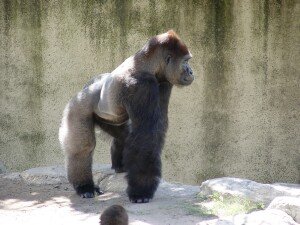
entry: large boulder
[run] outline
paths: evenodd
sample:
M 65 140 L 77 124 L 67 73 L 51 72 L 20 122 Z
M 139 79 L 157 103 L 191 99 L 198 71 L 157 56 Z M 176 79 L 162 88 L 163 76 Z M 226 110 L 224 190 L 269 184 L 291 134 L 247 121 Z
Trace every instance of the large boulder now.
M 25 171 L 20 173 L 20 177 L 24 180 L 25 183 L 30 184 L 39 185 L 50 184 L 54 185 L 57 184 L 66 183 L 67 181 L 65 169 L 63 166 L 52 166 L 50 167 L 41 167 L 29 169 Z
M 40 167 L 34 168 L 26 170 L 20 173 L 10 173 L 5 175 L 4 178 L 15 180 L 20 179 L 24 181 L 24 182 L 28 184 L 39 185 L 47 184 L 54 185 L 58 185 L 64 183 L 68 183 L 66 170 L 64 166 L 62 165 L 56 165 L 58 166 Z M 94 180 L 99 182 L 111 175 L 115 173 L 114 172 L 110 167 L 112 166 L 106 164 L 100 165 L 94 165 L 93 168 L 93 172 Z
M 230 216 L 218 219 L 211 220 L 198 223 L 197 225 L 297 225 L 297 224 L 289 215 L 284 212 L 280 210 L 272 209 L 274 210 L 267 210 L 259 211 L 248 214 L 242 214 L 234 216 Z
M 127 187 L 126 174 L 127 173 L 121 173 L 115 174 L 114 171 L 109 170 L 105 171 L 102 170 L 94 175 L 94 179 L 95 181 L 100 187 L 104 192 L 109 192 L 124 193 Z M 182 184 L 178 183 L 170 183 L 163 180 L 161 180 L 160 184 L 156 193 L 155 194 L 156 197 L 162 197 L 166 196 L 175 197 L 182 197 L 194 195 L 196 196 L 199 192 L 199 186 L 187 185 Z
M 263 184 L 255 182 L 250 180 L 237 178 L 225 177 L 223 178 L 219 178 L 208 180 L 202 183 L 201 188 L 200 186 L 200 191 L 202 195 L 211 195 L 215 193 L 222 195 L 230 195 L 239 197 L 247 199 L 254 202 L 261 203 L 265 205 L 269 205 L 271 201 L 275 198 L 279 196 L 300 197 L 300 185 L 292 184 L 282 184 L 278 183 L 272 184 Z
M 284 197 L 278 197 L 273 200 L 268 207 L 267 210 L 272 209 L 276 209 L 281 210 L 285 212 L 293 218 L 296 222 L 300 224 L 300 198 L 291 197 L 287 197 L 283 196 Z

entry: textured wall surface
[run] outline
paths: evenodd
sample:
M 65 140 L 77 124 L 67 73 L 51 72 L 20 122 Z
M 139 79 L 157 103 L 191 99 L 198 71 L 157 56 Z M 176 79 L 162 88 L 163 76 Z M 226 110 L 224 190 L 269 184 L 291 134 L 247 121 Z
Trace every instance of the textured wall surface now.
M 169 129 L 163 155 L 164 179 L 192 183 L 199 183 L 206 179 L 223 176 L 231 176 L 247 178 L 262 182 L 300 182 L 300 1 L 295 0 L 227 1 L 223 0 L 185 1 L 154 0 L 132 1 L 113 0 L 77 1 L 73 0 L 59 1 L 34 0 L 30 1 L 0 0 L 0 159 L 10 170 L 19 170 L 44 165 L 62 164 L 64 160 L 58 141 L 58 129 L 63 109 L 70 97 L 82 88 L 87 80 L 98 74 L 111 71 L 125 59 L 141 48 L 150 36 L 164 32 L 171 28 L 178 32 L 189 47 L 194 57 L 190 62 L 196 74 L 196 80 L 191 86 L 184 88 L 174 88 L 170 104 Z M 95 153 L 95 162 L 110 162 L 109 149 L 110 141 L 99 136 Z

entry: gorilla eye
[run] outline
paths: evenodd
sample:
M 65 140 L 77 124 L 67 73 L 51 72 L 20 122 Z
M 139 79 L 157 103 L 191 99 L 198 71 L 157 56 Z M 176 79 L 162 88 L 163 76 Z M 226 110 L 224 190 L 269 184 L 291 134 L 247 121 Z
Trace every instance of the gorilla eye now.
M 182 62 L 187 64 L 189 62 L 190 58 L 185 58 L 187 59 L 183 59 L 185 60 Z
M 171 55 L 168 55 L 166 58 L 166 62 L 168 65 L 171 59 Z

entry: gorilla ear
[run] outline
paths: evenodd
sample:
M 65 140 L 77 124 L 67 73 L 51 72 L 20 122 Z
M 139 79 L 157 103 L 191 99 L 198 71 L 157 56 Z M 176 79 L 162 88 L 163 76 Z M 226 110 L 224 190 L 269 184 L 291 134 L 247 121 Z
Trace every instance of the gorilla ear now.
M 171 59 L 171 55 L 167 55 L 166 60 L 166 64 L 168 65 Z

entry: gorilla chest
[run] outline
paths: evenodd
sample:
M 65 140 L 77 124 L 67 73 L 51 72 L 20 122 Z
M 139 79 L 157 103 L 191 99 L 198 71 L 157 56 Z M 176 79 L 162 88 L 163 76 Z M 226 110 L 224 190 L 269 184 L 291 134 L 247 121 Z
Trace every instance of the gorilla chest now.
M 114 79 L 110 79 L 110 77 L 107 78 L 103 84 L 101 88 L 101 90 L 98 102 L 95 112 L 97 115 L 99 117 L 107 123 L 110 124 L 120 125 L 124 123 L 128 120 L 128 115 L 125 109 L 120 102 L 119 97 L 118 90 L 118 86 L 117 82 L 114 81 Z
M 97 116 L 100 117 L 102 121 L 108 124 L 119 125 L 120 125 L 124 123 L 129 119 L 128 115 L 124 109 L 113 104 L 110 104 L 106 102 L 101 102 L 99 101 L 98 107 L 99 107 L 97 111 L 96 112 Z

